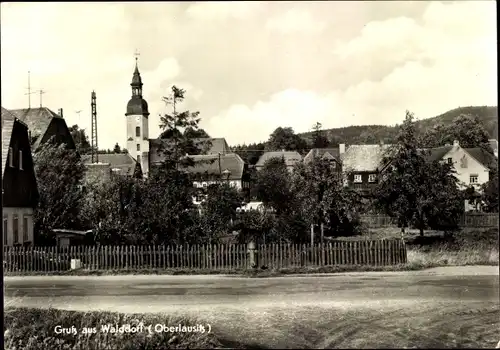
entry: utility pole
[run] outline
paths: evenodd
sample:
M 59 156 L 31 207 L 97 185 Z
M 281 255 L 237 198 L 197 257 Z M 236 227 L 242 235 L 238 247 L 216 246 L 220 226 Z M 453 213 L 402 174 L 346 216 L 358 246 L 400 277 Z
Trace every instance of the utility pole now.
M 38 90 L 40 98 L 40 108 L 42 108 L 42 95 L 43 93 L 44 95 L 45 91 L 41 89 L 39 90 Z
M 92 91 L 91 96 L 91 143 L 92 141 L 91 148 L 91 153 L 92 163 L 98 163 L 98 151 L 97 128 L 97 123 L 96 100 L 96 95 L 95 91 Z
M 28 100 L 29 110 L 31 107 L 31 94 L 35 93 L 31 91 L 30 78 L 30 71 L 28 71 L 28 86 L 27 88 L 28 92 L 24 94 L 27 95 L 28 95 Z

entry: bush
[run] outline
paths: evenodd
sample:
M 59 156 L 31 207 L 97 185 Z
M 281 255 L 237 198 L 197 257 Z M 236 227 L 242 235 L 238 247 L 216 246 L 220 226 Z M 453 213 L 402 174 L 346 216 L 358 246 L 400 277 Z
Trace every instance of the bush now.
M 4 325 L 4 345 L 6 349 L 14 350 L 29 349 L 151 349 L 215 348 L 222 346 L 213 334 L 209 333 L 204 323 L 205 332 L 179 332 L 173 333 L 167 332 L 155 333 L 154 328 L 155 324 L 195 326 L 202 323 L 187 319 L 173 319 L 168 317 L 157 315 L 125 314 L 105 312 L 81 312 L 51 309 L 13 308 L 7 308 L 5 312 Z M 138 326 L 141 322 L 145 325 L 153 325 L 152 335 L 147 331 L 132 333 L 108 333 L 100 331 L 102 325 L 123 325 Z M 77 334 L 55 334 L 55 326 L 67 328 L 74 327 L 79 330 Z M 94 334 L 84 334 L 81 330 L 86 327 L 96 327 L 98 331 Z

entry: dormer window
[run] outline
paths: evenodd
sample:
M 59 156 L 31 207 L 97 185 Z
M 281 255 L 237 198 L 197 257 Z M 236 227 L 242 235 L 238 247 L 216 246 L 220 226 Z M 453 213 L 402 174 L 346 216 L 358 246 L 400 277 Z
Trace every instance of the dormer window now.
M 453 164 L 453 160 L 450 156 L 448 159 L 447 157 L 447 163 L 451 165 Z
M 19 168 L 20 170 L 24 170 L 23 167 L 23 157 L 22 150 L 20 150 L 19 153 Z
M 11 147 L 9 147 L 9 165 L 10 167 L 14 167 L 13 150 L 13 148 Z

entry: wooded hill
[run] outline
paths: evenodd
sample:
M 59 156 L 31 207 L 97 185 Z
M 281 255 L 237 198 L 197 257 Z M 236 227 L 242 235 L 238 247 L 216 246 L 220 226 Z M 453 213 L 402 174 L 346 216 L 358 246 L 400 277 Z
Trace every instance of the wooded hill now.
M 375 144 L 380 142 L 391 143 L 394 139 L 398 131 L 397 126 L 371 125 L 364 125 L 362 126 L 350 126 L 342 128 L 326 129 L 323 130 L 325 136 L 330 140 L 334 140 L 339 143 L 354 144 Z M 435 117 L 416 121 L 418 132 L 422 133 L 440 123 L 446 126 L 450 125 L 457 116 L 464 114 L 476 115 L 482 122 L 491 138 L 498 139 L 498 115 L 497 106 L 471 106 L 467 107 L 461 107 L 454 109 Z M 312 132 L 301 133 L 297 134 L 311 143 L 313 132 Z

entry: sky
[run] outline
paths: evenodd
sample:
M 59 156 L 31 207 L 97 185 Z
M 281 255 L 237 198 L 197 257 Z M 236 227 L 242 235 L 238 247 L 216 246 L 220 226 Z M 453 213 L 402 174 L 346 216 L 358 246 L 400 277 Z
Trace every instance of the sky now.
M 297 132 L 309 132 L 317 121 L 325 128 L 376 124 L 393 125 L 402 121 L 406 110 L 412 111 L 418 119 L 433 117 L 459 106 L 482 105 L 497 105 L 496 1 L 471 1 L 309 2 L 246 2 L 38 3 L 1 3 L 1 104 L 6 109 L 28 108 L 28 70 L 31 77 L 31 106 L 40 106 L 39 90 L 43 90 L 42 104 L 56 112 L 61 107 L 68 125 L 78 124 L 90 134 L 91 113 L 90 104 L 91 91 L 96 90 L 97 102 L 99 149 L 112 148 L 116 142 L 126 146 L 126 105 L 131 96 L 130 84 L 135 64 L 134 52 L 139 51 L 138 63 L 144 85 L 142 94 L 149 104 L 149 138 L 158 138 L 160 115 L 168 110 L 161 98 L 167 96 L 173 84 L 186 90 L 186 98 L 181 109 L 200 112 L 201 126 L 213 137 L 225 137 L 230 145 L 265 141 L 277 126 L 291 127 Z

